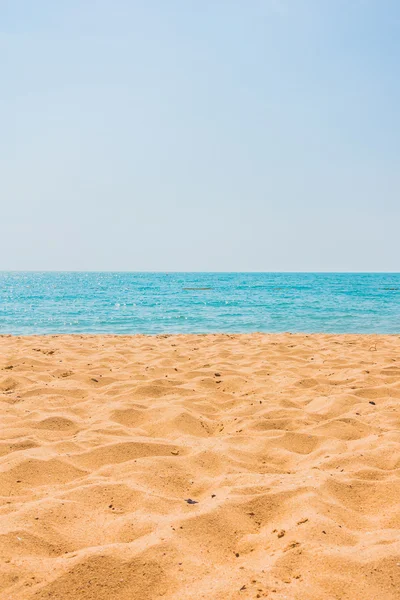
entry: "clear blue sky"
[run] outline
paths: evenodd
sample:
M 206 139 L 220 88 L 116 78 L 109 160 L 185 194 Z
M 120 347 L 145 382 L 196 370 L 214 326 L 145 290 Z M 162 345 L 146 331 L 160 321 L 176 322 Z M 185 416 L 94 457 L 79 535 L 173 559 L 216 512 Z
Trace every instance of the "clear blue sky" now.
M 391 0 L 0 0 L 0 270 L 111 270 L 400 271 L 400 1 Z

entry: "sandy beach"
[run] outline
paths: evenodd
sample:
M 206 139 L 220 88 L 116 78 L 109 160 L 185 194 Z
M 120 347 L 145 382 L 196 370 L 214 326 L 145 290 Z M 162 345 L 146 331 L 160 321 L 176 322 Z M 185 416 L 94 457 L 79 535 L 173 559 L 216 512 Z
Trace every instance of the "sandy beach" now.
M 0 600 L 200 600 L 241 600 L 263 598 L 307 600 L 352 599 L 356 600 L 399 599 L 400 587 L 400 337 L 373 335 L 217 335 L 141 336 L 64 336 L 0 337 L 0 504 Z

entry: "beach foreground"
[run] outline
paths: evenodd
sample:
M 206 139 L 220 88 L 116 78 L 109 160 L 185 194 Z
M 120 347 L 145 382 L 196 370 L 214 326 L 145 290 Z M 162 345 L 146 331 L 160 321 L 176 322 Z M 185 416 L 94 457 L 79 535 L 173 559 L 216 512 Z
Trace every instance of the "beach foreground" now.
M 1 411 L 0 472 L 0 598 L 10 600 L 154 600 L 235 599 L 263 598 L 307 600 L 328 599 L 399 599 L 400 582 L 400 336 L 253 334 L 249 335 L 97 336 L 0 337 L 0 401 Z

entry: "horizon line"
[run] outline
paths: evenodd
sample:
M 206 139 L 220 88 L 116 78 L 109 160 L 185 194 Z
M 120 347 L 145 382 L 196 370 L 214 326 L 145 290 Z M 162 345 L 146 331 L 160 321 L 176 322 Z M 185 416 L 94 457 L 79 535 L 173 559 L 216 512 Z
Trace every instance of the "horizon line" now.
M 296 271 L 284 270 L 270 270 L 264 271 L 260 270 L 248 271 L 227 271 L 223 270 L 219 271 L 196 270 L 192 271 L 188 270 L 117 270 L 109 269 L 103 270 L 97 269 L 81 270 L 59 269 L 61 270 L 49 269 L 0 269 L 0 273 L 89 273 L 116 273 L 139 274 L 388 274 L 399 275 L 400 271 L 369 271 L 365 270 L 359 271 L 341 271 L 331 270 L 327 271 L 321 270 L 312 271 L 308 270 L 300 270 Z

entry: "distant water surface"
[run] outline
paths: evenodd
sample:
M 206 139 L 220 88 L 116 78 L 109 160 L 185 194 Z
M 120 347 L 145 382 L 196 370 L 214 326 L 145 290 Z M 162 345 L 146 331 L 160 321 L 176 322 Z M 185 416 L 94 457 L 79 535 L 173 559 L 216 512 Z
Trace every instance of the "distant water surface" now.
M 251 332 L 260 331 L 269 332 L 400 333 L 400 274 L 242 273 L 137 273 L 115 272 L 0 272 L 0 333 L 20 334 L 79 333 L 153 334 L 162 333 Z

